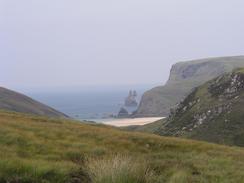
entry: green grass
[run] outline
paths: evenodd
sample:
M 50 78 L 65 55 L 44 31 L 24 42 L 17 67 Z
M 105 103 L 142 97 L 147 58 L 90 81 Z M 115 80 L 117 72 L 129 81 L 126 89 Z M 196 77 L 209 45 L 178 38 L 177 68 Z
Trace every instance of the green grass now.
M 161 126 L 153 132 L 162 135 L 171 136 L 175 136 L 217 143 L 225 145 L 229 145 L 244 146 L 244 125 L 243 121 L 244 117 L 244 112 L 243 108 L 244 104 L 244 92 L 243 87 L 241 87 L 231 95 L 224 92 L 231 87 L 234 78 L 238 75 L 238 83 L 243 85 L 244 77 L 244 69 L 237 69 L 233 72 L 225 74 L 198 87 L 190 94 L 183 101 L 175 114 L 165 122 L 161 121 Z M 198 120 L 204 116 L 205 118 L 199 125 Z M 160 121 L 156 123 L 160 125 Z M 145 126 L 140 128 L 147 128 Z
M 235 70 L 235 73 L 240 73 L 244 74 L 244 68 L 239 68 Z
M 14 113 L 0 112 L 0 182 L 22 182 L 26 183 L 53 182 L 64 183 L 62 182 L 103 183 L 169 183 L 198 182 L 202 183 L 211 182 L 241 183 L 244 179 L 244 149 L 235 147 L 229 147 L 182 139 L 161 137 L 154 135 L 121 131 L 113 128 L 101 125 L 96 125 L 82 124 L 78 122 L 43 118 Z

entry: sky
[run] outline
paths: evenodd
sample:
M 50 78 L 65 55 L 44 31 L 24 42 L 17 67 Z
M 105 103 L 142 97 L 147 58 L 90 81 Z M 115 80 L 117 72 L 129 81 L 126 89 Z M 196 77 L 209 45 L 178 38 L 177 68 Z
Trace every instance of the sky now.
M 158 85 L 163 84 L 167 81 L 171 65 L 180 61 L 209 57 L 244 55 L 244 0 L 135 0 L 4 0 L 0 0 L 0 85 L 14 89 L 39 89 L 78 88 L 126 85 Z

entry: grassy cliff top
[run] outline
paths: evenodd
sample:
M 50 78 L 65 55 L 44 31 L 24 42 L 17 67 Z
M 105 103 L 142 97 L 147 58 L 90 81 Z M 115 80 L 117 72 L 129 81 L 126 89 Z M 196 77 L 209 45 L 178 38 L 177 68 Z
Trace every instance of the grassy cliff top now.
M 229 147 L 195 141 L 172 138 L 167 138 L 154 135 L 140 133 L 124 132 L 107 126 L 99 125 L 84 124 L 74 121 L 62 120 L 31 116 L 16 113 L 0 112 L 0 182 L 79 182 L 112 183 L 155 183 L 168 182 L 172 183 L 185 182 L 240 182 L 244 180 L 244 149 L 235 147 Z
M 177 63 L 172 66 L 168 82 L 163 86 L 159 86 L 152 89 L 144 93 L 142 97 L 141 101 L 135 116 L 168 116 L 170 109 L 178 103 L 194 88 L 199 86 L 204 83 L 221 75 L 227 72 L 230 72 L 237 68 L 244 67 L 244 56 L 232 56 L 234 57 L 229 57 L 209 58 L 191 61 Z

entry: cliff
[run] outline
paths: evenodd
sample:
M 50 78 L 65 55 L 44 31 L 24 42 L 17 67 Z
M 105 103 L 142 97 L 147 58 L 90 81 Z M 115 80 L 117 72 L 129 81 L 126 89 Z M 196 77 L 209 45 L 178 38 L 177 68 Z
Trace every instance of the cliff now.
M 178 103 L 194 88 L 201 85 L 207 81 L 216 77 L 224 73 L 229 72 L 236 68 L 240 67 L 244 67 L 244 56 L 237 56 L 231 57 L 210 58 L 192 61 L 178 63 L 172 66 L 169 79 L 167 83 L 163 86 L 156 87 L 144 93 L 138 108 L 135 114 L 135 117 L 156 116 L 168 116 L 170 112 L 170 109 L 174 107 Z

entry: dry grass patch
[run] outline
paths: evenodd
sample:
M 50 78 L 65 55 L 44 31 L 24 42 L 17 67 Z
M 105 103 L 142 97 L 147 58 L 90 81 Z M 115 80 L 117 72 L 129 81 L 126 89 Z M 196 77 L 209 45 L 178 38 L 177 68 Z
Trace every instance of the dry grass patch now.
M 93 125 L 82 124 L 78 122 L 35 117 L 19 114 L 0 112 L 0 182 L 5 183 L 17 180 L 18 182 L 43 183 L 74 183 L 104 183 L 162 183 L 175 182 L 182 180 L 189 182 L 205 183 L 207 182 L 220 183 L 225 182 L 231 183 L 242 182 L 244 179 L 244 152 L 243 148 L 229 147 L 195 141 L 185 140 L 174 138 L 167 138 L 148 134 L 124 132 L 110 127 Z
M 88 160 L 86 164 L 85 169 L 87 172 L 93 183 L 150 183 L 153 175 L 153 173 L 145 161 L 134 158 L 124 155 L 115 155 L 117 156 L 100 159 L 94 159 Z

